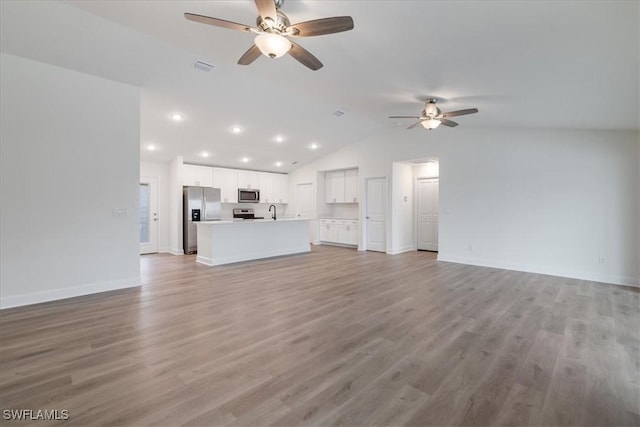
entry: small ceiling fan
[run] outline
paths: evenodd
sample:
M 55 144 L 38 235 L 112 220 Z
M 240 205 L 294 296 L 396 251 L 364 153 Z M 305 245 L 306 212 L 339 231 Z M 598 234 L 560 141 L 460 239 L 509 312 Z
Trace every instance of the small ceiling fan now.
M 407 129 L 411 129 L 421 125 L 428 130 L 432 130 L 436 128 L 441 124 L 450 127 L 454 127 L 458 126 L 458 123 L 448 119 L 448 118 L 471 114 L 479 112 L 477 108 L 472 108 L 448 112 L 442 113 L 440 109 L 436 106 L 437 98 L 429 98 L 426 103 L 424 109 L 421 114 L 421 116 L 389 116 L 390 119 L 409 118 L 419 119 L 418 122 L 408 127 Z
M 278 58 L 288 53 L 302 64 L 314 71 L 319 69 L 324 65 L 308 51 L 287 37 L 307 37 L 331 34 L 350 30 L 354 28 L 353 19 L 349 16 L 333 17 L 307 21 L 291 25 L 289 18 L 280 10 L 285 0 L 255 0 L 259 15 L 256 20 L 257 28 L 216 18 L 189 13 L 184 14 L 186 19 L 197 22 L 229 29 L 250 32 L 256 34 L 253 46 L 246 51 L 238 61 L 239 65 L 249 65 L 257 59 L 261 53 L 270 58 Z

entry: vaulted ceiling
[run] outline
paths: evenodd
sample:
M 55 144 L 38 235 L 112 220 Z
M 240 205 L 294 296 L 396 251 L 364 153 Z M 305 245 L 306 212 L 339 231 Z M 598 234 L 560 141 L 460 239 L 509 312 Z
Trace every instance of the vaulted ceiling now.
M 214 1 L 1 1 L 1 51 L 141 87 L 141 159 L 163 162 L 181 154 L 187 162 L 285 172 L 339 148 L 392 126 L 401 140 L 403 132 L 424 132 L 424 138 L 438 138 L 439 132 L 457 132 L 450 128 L 404 131 L 413 122 L 387 119 L 388 115 L 419 115 L 428 96 L 440 97 L 443 110 L 477 107 L 480 113 L 459 118 L 460 127 L 484 128 L 639 129 L 640 19 L 638 1 L 482 1 L 286 0 L 282 10 L 295 22 L 340 15 L 352 15 L 356 27 L 350 32 L 296 40 L 324 63 L 324 67 L 314 73 L 288 56 L 273 60 L 261 56 L 250 67 L 235 64 L 253 41 L 252 35 L 186 21 L 182 14 L 190 12 L 253 25 L 258 12 L 252 0 Z M 209 73 L 192 68 L 197 59 L 215 66 Z M 185 118 L 179 124 L 169 118 L 176 111 Z M 241 134 L 231 133 L 232 126 L 241 126 Z M 144 148 L 153 143 L 158 149 L 152 152 Z

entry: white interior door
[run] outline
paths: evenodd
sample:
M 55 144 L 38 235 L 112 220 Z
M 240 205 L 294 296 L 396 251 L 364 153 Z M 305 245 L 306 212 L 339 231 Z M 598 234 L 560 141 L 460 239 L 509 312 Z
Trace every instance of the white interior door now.
M 315 216 L 314 212 L 313 193 L 313 184 L 311 183 L 296 184 L 295 202 L 296 210 L 296 217 L 309 219 L 313 219 Z M 310 221 L 309 240 L 311 242 L 315 241 L 315 221 Z
M 140 201 L 139 223 L 140 225 L 140 254 L 158 253 L 158 200 L 158 181 L 157 177 L 141 177 L 139 189 Z
M 439 179 L 434 179 L 419 179 L 417 182 L 417 249 L 421 250 L 438 251 L 439 203 Z
M 383 252 L 386 252 L 386 193 L 387 187 L 386 182 L 386 178 L 369 178 L 366 182 L 366 234 L 367 250 Z

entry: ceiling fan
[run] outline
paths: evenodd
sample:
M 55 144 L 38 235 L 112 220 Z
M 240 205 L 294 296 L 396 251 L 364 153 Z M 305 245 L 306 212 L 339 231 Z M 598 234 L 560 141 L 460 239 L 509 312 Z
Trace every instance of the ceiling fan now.
M 479 112 L 477 108 L 472 108 L 442 113 L 440 109 L 436 106 L 437 98 L 428 98 L 421 116 L 388 116 L 392 119 L 403 118 L 410 118 L 419 119 L 418 122 L 408 127 L 407 129 L 412 129 L 419 125 L 421 125 L 428 130 L 432 130 L 436 128 L 441 124 L 450 127 L 458 126 L 458 123 L 448 119 L 448 118 L 471 114 Z
M 239 65 L 249 65 L 259 57 L 261 53 L 270 58 L 278 58 L 288 53 L 302 64 L 314 71 L 319 69 L 324 65 L 308 51 L 287 37 L 309 37 L 336 33 L 350 30 L 354 28 L 353 19 L 349 16 L 332 17 L 307 21 L 291 25 L 289 18 L 280 10 L 285 0 L 255 0 L 259 15 L 256 20 L 257 28 L 216 18 L 189 13 L 184 14 L 186 19 L 197 22 L 229 29 L 250 32 L 256 34 L 253 46 L 246 51 L 238 61 Z

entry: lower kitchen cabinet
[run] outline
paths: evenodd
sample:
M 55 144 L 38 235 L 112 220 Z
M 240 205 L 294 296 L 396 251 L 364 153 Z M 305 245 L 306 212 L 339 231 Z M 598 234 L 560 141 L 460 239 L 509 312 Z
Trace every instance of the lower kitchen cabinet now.
M 323 243 L 356 246 L 358 245 L 359 237 L 359 222 L 356 220 L 330 219 L 320 219 L 319 240 Z

